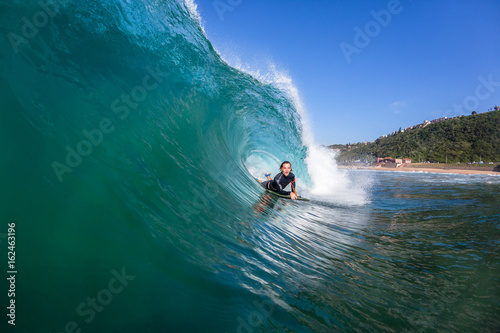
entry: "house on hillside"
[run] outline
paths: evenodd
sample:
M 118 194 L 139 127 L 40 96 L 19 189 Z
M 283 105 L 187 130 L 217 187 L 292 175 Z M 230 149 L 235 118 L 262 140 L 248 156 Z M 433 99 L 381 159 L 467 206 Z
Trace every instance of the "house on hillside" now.
M 448 120 L 448 118 L 446 117 L 440 117 L 442 118 L 435 119 L 430 122 L 432 123 L 436 123 Z
M 382 158 L 377 158 L 377 163 L 396 163 L 394 158 L 389 157 L 386 157 Z
M 376 158 L 376 163 L 379 164 L 384 167 L 398 167 L 404 164 L 411 163 L 411 159 L 407 158 L 399 158 L 385 157 L 383 158 Z

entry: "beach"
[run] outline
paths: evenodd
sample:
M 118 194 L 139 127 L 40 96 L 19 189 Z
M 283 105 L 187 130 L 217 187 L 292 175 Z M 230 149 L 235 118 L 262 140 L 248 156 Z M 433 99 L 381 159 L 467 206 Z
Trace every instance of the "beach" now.
M 494 165 L 491 166 L 491 168 L 486 166 L 482 167 L 453 167 L 449 165 L 430 164 L 421 163 L 419 164 L 409 164 L 405 166 L 395 167 L 369 166 L 339 166 L 339 168 L 343 169 L 363 169 L 379 171 L 409 172 L 428 173 L 465 174 L 494 175 L 500 176 L 500 171 L 494 171 Z

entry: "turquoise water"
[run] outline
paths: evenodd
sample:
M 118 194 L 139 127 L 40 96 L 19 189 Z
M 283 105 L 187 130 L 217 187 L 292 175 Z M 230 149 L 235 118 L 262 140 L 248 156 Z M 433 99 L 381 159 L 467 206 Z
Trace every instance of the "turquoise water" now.
M 16 222 L 16 327 L 2 323 L 11 332 L 237 332 L 426 331 L 491 332 L 500 329 L 499 257 L 500 221 L 499 177 L 371 172 L 337 170 L 330 155 L 312 142 L 303 110 L 293 88 L 278 81 L 267 82 L 231 67 L 219 56 L 205 36 L 194 11 L 182 2 L 122 2 L 109 0 L 89 3 L 68 2 L 45 10 L 34 2 L 2 1 L 0 7 L 1 46 L 0 79 L 1 215 L 0 246 L 6 264 L 7 222 Z M 312 202 L 293 202 L 265 194 L 252 177 L 267 171 L 276 173 L 279 161 L 291 160 L 301 194 L 311 198 Z M 4 281 L 2 298 L 10 287 Z

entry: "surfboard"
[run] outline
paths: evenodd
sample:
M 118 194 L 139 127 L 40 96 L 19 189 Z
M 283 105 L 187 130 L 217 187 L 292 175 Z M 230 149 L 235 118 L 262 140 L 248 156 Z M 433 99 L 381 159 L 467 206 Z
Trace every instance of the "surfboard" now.
M 264 190 L 269 193 L 270 193 L 279 197 L 280 197 L 292 200 L 290 199 L 292 198 L 288 195 L 283 195 L 267 189 Z M 310 201 L 310 199 L 304 198 L 300 196 L 296 196 L 298 197 L 294 200 L 309 201 Z M 260 183 L 256 177 L 255 179 L 260 185 Z
M 288 195 L 283 195 L 266 189 L 266 192 L 270 193 L 276 196 L 291 200 L 291 197 Z M 298 197 L 294 200 L 309 201 L 310 201 L 310 199 L 304 198 L 300 196 L 296 196 Z

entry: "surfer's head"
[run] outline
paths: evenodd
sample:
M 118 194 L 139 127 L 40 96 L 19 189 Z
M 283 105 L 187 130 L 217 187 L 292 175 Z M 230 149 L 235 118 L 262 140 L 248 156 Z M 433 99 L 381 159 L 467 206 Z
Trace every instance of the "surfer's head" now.
M 281 164 L 280 168 L 281 172 L 286 176 L 292 171 L 291 164 L 289 161 L 285 161 Z

